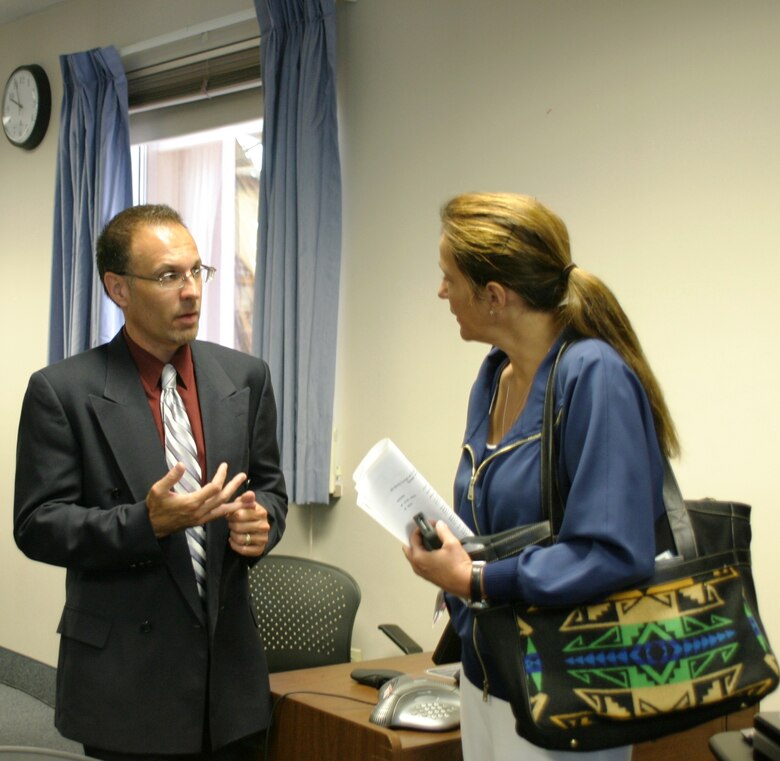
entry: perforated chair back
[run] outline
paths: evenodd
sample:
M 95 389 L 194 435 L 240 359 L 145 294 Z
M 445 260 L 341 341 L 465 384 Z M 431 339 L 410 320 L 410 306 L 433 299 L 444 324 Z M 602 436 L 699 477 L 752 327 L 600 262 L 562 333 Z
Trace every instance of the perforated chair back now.
M 260 635 L 265 647 L 270 672 L 275 672 L 350 662 L 352 630 L 361 597 L 360 589 L 354 578 L 345 571 L 334 566 L 303 558 L 272 554 L 262 559 L 250 570 L 249 583 Z

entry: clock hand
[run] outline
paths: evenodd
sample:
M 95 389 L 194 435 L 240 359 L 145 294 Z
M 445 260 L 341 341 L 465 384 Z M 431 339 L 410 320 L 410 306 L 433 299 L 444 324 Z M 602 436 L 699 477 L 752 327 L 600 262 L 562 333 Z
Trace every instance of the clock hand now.
M 20 109 L 22 109 L 22 107 L 21 103 L 20 103 L 11 96 L 9 96 L 9 100 L 16 105 Z

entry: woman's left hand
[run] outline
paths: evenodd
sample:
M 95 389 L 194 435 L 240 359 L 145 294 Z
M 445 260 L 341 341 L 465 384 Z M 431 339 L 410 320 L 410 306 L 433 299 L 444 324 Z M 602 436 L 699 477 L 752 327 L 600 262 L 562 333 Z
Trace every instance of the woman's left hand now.
M 422 537 L 419 529 L 415 529 L 410 538 L 410 545 L 403 547 L 404 554 L 416 574 L 446 591 L 464 598 L 469 598 L 472 561 L 460 542 L 443 521 L 437 521 L 434 526 L 443 546 L 439 550 L 427 551 L 422 543 Z

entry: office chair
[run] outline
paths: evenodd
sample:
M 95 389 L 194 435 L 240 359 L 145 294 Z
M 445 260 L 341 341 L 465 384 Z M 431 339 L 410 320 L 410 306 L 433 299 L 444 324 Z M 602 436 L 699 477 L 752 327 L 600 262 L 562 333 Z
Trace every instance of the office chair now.
M 54 726 L 56 668 L 6 648 L 0 647 L 0 720 L 0 746 L 26 746 L 63 751 L 79 754 L 84 750 L 81 745 L 63 737 Z
M 0 761 L 7 761 L 89 761 L 93 757 L 88 757 L 80 754 L 48 748 L 43 748 L 28 746 L 0 746 Z
M 270 673 L 340 663 L 350 662 L 353 624 L 361 598 L 360 588 L 352 575 L 334 566 L 304 558 L 271 554 L 258 562 L 249 572 L 250 593 L 255 611 L 258 630 L 265 647 Z

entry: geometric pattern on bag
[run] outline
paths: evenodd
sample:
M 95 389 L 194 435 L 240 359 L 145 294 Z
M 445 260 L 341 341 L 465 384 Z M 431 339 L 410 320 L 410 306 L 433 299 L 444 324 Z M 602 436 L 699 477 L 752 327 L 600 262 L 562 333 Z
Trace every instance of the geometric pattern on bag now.
M 737 566 L 728 566 L 644 589 L 632 589 L 614 594 L 597 604 L 563 610 L 553 632 L 549 608 L 538 618 L 539 608 L 529 607 L 517 619 L 533 721 L 572 730 L 598 721 L 632 719 L 691 709 L 732 697 L 752 705 L 778 685 L 778 665 L 758 621 L 745 598 L 727 587 L 742 587 L 742 573 Z M 545 675 L 545 660 L 556 666 Z

